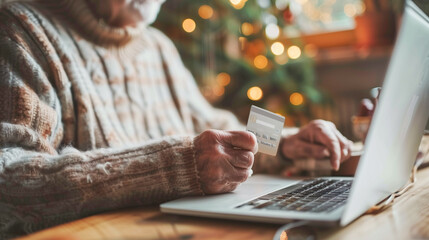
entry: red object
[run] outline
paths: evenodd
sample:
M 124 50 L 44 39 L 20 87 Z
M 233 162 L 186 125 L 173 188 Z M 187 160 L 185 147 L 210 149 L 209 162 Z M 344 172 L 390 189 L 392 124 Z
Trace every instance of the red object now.
M 290 9 L 290 6 L 288 5 L 283 13 L 283 17 L 286 23 L 288 24 L 292 24 L 294 19 L 294 16 Z

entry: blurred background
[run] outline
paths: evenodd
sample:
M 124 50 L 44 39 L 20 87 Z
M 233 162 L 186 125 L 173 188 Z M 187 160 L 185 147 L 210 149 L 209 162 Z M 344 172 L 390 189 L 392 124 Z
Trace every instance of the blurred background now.
M 179 50 L 183 60 L 194 76 L 204 96 L 215 106 L 233 111 L 242 121 L 246 123 L 251 103 L 284 116 L 286 120 L 286 126 L 301 126 L 313 119 L 320 118 L 334 122 L 343 134 L 354 141 L 360 139 L 353 131 L 352 117 L 356 115 L 364 115 L 366 110 L 360 107 L 361 98 L 370 98 L 370 89 L 381 86 L 391 53 L 403 10 L 404 0 L 166 0 L 154 25 L 161 30 L 173 40 Z M 0 0 L 1 4 L 14 0 Z
M 199 85 L 202 93 L 213 105 L 233 111 L 242 121 L 246 123 L 251 103 L 285 116 L 287 126 L 302 126 L 312 119 L 319 118 L 333 121 L 346 136 L 352 139 L 357 139 L 353 133 L 352 116 L 359 115 L 361 98 L 370 98 L 370 89 L 381 86 L 391 53 L 399 24 L 403 7 L 403 0 L 197 0 L 166 0 L 155 25 L 171 38 L 177 46 L 186 65 L 190 69 Z

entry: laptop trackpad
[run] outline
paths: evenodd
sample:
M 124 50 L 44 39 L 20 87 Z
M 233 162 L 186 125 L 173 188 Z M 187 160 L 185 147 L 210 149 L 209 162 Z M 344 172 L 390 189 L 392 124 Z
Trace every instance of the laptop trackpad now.
M 207 209 L 207 207 L 212 207 L 233 208 L 238 205 L 258 197 L 280 189 L 288 186 L 297 182 L 296 180 L 288 180 L 283 178 L 264 175 L 255 175 L 242 184 L 234 191 L 230 193 L 192 197 L 183 198 L 170 202 L 161 205 L 161 207 L 172 207 L 197 209 L 202 208 Z

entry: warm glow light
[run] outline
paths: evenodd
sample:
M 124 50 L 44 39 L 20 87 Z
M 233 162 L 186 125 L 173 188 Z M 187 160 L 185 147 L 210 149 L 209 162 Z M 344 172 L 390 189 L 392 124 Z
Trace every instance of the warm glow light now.
M 200 7 L 198 11 L 199 16 L 204 19 L 210 19 L 213 15 L 213 11 L 212 7 L 211 7 L 207 5 L 204 5 L 200 6 Z
M 284 45 L 282 43 L 278 42 L 274 42 L 271 46 L 271 50 L 275 55 L 279 55 L 283 54 L 284 50 Z
M 241 3 L 243 1 L 241 0 L 229 0 L 232 5 L 237 5 Z
M 301 55 L 301 49 L 298 47 L 294 45 L 290 47 L 289 47 L 287 51 L 288 55 L 290 59 L 296 59 L 300 57 Z
M 304 101 L 304 98 L 302 94 L 296 92 L 292 94 L 291 94 L 289 99 L 291 104 L 297 106 L 301 105 Z
M 229 0 L 233 7 L 237 9 L 239 9 L 243 8 L 247 0 Z
M 244 50 L 247 40 L 245 37 L 239 37 L 239 39 L 241 50 Z
M 267 37 L 268 38 L 273 40 L 274 39 L 278 38 L 280 33 L 280 29 L 277 24 L 271 23 L 266 26 L 265 33 Z
M 283 65 L 287 63 L 288 61 L 288 56 L 285 54 L 281 54 L 283 55 L 275 56 L 275 60 L 278 64 Z
M 226 86 L 230 83 L 231 79 L 230 75 L 228 73 L 222 72 L 223 73 L 219 73 L 216 78 L 217 83 L 222 86 Z
M 225 90 L 223 86 L 218 86 L 214 88 L 213 91 L 214 95 L 218 97 L 222 96 L 224 94 Z
M 357 12 L 356 6 L 353 4 L 349 3 L 344 6 L 344 11 L 347 16 L 352 17 L 356 16 Z
M 187 19 L 185 19 L 182 24 L 183 29 L 187 32 L 190 33 L 194 31 L 196 27 L 196 25 L 195 21 L 189 18 Z
M 244 35 L 248 36 L 252 34 L 254 30 L 253 25 L 250 23 L 244 22 L 241 27 L 241 30 L 243 34 Z
M 254 87 L 252 87 L 248 89 L 247 94 L 247 95 L 250 100 L 257 101 L 261 99 L 263 95 L 263 93 L 262 89 L 256 86 Z
M 307 3 L 308 0 L 296 0 L 299 4 L 304 5 L 306 3 Z
M 263 55 L 259 55 L 254 58 L 254 63 L 255 67 L 259 69 L 263 69 L 267 67 L 268 63 L 268 59 L 264 56 Z
M 357 15 L 363 14 L 365 12 L 366 8 L 366 6 L 364 2 L 363 1 L 361 2 L 356 3 L 356 7 Z

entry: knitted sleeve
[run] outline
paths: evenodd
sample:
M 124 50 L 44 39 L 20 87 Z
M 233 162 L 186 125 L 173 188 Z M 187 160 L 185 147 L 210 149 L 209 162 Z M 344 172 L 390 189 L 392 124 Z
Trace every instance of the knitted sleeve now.
M 167 137 L 145 143 L 138 146 L 116 149 L 101 149 L 86 151 L 80 151 L 70 146 L 60 147 L 64 134 L 64 117 L 59 99 L 62 97 L 51 83 L 49 69 L 39 64 L 43 56 L 28 46 L 32 40 L 13 22 L 4 23 L 4 13 L 0 12 L 0 230 L 0 239 L 34 231 L 43 228 L 106 210 L 156 203 L 188 195 L 202 195 L 196 168 L 192 138 L 188 137 Z

